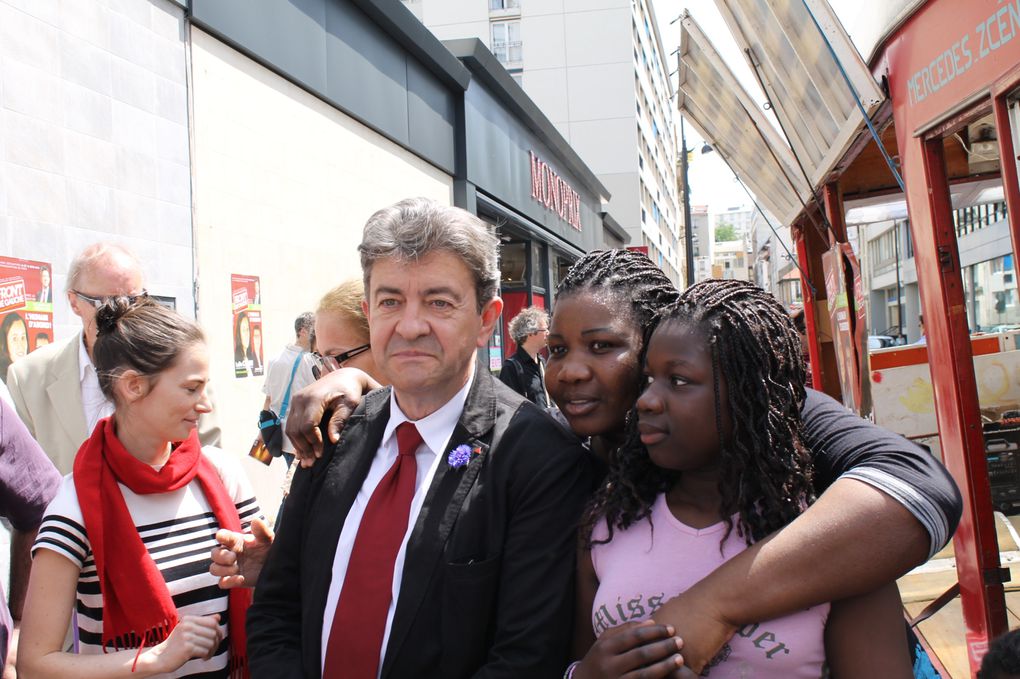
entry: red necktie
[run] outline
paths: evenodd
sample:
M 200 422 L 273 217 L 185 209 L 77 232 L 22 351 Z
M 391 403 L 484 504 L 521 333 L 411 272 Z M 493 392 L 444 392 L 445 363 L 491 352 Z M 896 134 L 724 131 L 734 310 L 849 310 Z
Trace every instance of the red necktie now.
M 407 528 L 411 503 L 414 495 L 417 469 L 415 452 L 423 441 L 413 422 L 404 422 L 396 428 L 399 457 L 379 482 L 367 505 L 358 529 L 329 636 L 322 679 L 377 679 L 387 616 L 392 597 L 394 563 Z

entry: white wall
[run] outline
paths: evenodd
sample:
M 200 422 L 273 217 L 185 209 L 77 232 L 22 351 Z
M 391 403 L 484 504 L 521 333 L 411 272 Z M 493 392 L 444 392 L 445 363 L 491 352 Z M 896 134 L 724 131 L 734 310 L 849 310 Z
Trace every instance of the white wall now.
M 407 4 L 416 15 L 440 40 L 457 39 L 478 36 L 486 45 L 491 47 L 491 36 L 489 26 L 488 0 L 465 2 L 461 0 L 429 0 L 425 2 L 414 2 Z
M 123 0 L 118 2 L 35 0 L 0 0 L 0 254 L 52 262 L 55 292 L 64 290 L 69 261 L 88 244 L 100 240 L 118 241 L 134 250 L 144 262 L 150 292 L 176 297 L 180 311 L 193 315 L 189 159 L 185 54 L 182 9 L 165 0 Z M 55 295 L 54 322 L 57 337 L 64 337 L 81 329 L 63 295 Z
M 451 177 L 199 30 L 192 29 L 192 43 L 196 249 L 199 275 L 198 314 L 210 342 L 212 374 L 226 449 L 245 456 L 256 434 L 257 415 L 263 401 L 261 377 L 237 379 L 233 375 L 230 274 L 260 275 L 265 349 L 267 359 L 293 339 L 293 319 L 302 311 L 313 310 L 324 291 L 344 280 L 361 275 L 356 247 L 365 221 L 374 211 L 405 197 L 423 195 L 448 204 L 452 202 Z M 283 467 L 278 461 L 269 469 L 245 457 L 244 462 L 266 512 L 275 513 Z

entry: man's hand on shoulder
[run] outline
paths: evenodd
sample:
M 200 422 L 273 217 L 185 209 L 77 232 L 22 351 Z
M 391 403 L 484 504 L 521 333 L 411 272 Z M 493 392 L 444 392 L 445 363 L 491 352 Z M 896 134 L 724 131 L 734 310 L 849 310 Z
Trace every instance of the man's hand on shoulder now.
M 310 467 L 322 456 L 325 444 L 320 427 L 324 417 L 329 414 L 326 433 L 329 443 L 336 443 L 347 421 L 359 404 L 364 394 L 380 386 L 377 382 L 364 372 L 354 368 L 344 368 L 328 374 L 292 395 L 286 422 L 285 433 L 293 445 L 296 459 L 302 467 Z

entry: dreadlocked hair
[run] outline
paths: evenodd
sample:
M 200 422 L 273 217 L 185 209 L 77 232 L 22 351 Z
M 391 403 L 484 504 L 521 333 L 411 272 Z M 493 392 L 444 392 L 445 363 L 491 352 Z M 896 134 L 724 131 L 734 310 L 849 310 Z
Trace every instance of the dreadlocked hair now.
M 633 251 L 618 249 L 614 250 L 595 250 L 588 253 L 572 265 L 556 289 L 556 298 L 559 299 L 581 291 L 594 290 L 604 291 L 610 295 L 618 296 L 629 304 L 636 323 L 642 330 L 651 323 L 657 313 L 666 306 L 675 302 L 680 295 L 670 279 L 643 254 Z
M 646 330 L 642 360 L 643 365 L 651 334 L 665 322 L 678 322 L 700 331 L 706 339 L 712 354 L 715 399 L 715 424 L 720 439 L 720 517 L 727 525 L 725 540 L 733 529 L 733 514 L 738 514 L 737 531 L 749 545 L 791 522 L 815 499 L 812 485 L 813 467 L 803 437 L 801 411 L 806 395 L 799 336 L 788 314 L 772 295 L 746 281 L 712 279 L 693 286 L 680 295 L 680 299 L 662 310 Z M 610 530 L 604 543 L 611 540 L 615 529 L 622 530 L 649 516 L 656 497 L 671 487 L 681 473 L 654 466 L 638 435 L 636 406 L 628 416 L 625 444 L 611 457 L 608 477 L 591 502 L 582 521 L 581 540 L 590 548 L 592 531 L 603 516 Z M 725 379 L 732 429 L 723 432 L 720 381 Z

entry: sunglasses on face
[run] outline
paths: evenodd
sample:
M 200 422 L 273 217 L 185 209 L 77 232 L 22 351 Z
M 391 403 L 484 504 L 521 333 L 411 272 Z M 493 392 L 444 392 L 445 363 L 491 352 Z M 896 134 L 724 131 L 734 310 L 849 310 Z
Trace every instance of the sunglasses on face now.
M 71 292 L 81 299 L 88 303 L 97 309 L 109 301 L 120 297 L 124 297 L 128 300 L 129 304 L 133 304 L 139 300 L 149 297 L 149 293 L 143 289 L 140 293 L 132 295 L 114 295 L 98 297 L 86 294 L 72 289 Z
M 345 362 L 361 354 L 370 349 L 370 344 L 365 344 L 333 356 L 329 355 L 323 355 L 317 352 L 312 353 L 319 365 L 319 370 L 320 374 L 325 374 L 336 370 L 343 367 Z

